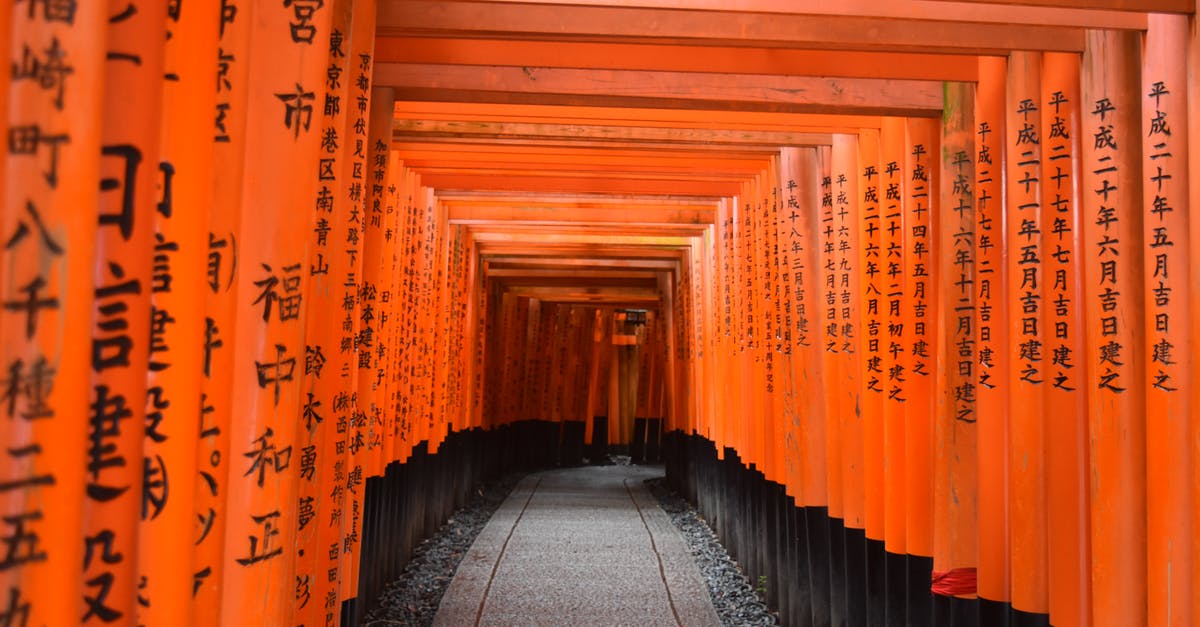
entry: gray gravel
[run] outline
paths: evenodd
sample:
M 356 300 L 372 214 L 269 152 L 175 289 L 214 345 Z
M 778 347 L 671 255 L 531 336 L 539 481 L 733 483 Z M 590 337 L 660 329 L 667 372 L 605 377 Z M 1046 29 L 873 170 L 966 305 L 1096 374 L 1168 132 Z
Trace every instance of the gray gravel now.
M 430 537 L 415 547 L 412 559 L 402 572 L 400 578 L 388 585 L 380 596 L 379 607 L 368 615 L 365 625 L 397 625 L 426 627 L 432 625 L 442 598 L 459 564 L 479 533 L 525 473 L 511 473 L 498 480 L 481 486 L 467 505 L 453 514 L 449 520 Z
M 668 515 L 682 536 L 706 582 L 715 609 L 723 624 L 732 627 L 778 625 L 777 617 L 769 610 L 737 563 L 731 558 L 712 530 L 690 503 L 667 486 L 663 478 L 646 480 L 645 486 L 658 500 L 660 506 Z
M 500 480 L 482 486 L 468 505 L 458 511 L 430 538 L 418 545 L 411 560 L 398 579 L 387 586 L 379 600 L 379 607 L 368 615 L 365 625 L 430 626 L 457 567 L 479 533 L 524 473 L 511 473 Z M 747 578 L 691 504 L 668 488 L 663 479 L 646 480 L 646 486 L 679 530 L 707 584 L 715 608 L 724 625 L 737 627 L 777 625 L 776 618 L 762 601 Z M 628 457 L 614 455 L 610 463 L 628 464 Z

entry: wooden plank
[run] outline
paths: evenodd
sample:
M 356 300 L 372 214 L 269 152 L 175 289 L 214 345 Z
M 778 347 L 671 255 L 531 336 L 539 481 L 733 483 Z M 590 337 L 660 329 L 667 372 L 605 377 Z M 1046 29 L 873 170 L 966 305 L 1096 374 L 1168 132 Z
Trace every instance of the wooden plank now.
M 695 144 L 737 146 L 745 145 L 764 146 L 802 146 L 829 145 L 832 136 L 827 133 L 702 129 L 687 129 L 613 125 L 439 120 L 427 120 L 396 117 L 393 122 L 393 141 L 403 142 L 428 140 L 435 138 L 455 138 L 466 137 L 486 139 L 500 138 L 536 140 L 598 140 L 644 142 L 663 142 L 689 147 Z
M 990 4 L 1009 5 L 1017 7 L 1035 6 L 1050 7 L 1062 9 L 1094 9 L 1118 11 L 1176 13 L 1193 13 L 1195 9 L 1195 0 L 1002 0 L 998 2 L 994 0 L 955 0 L 953 1 L 974 4 Z M 943 0 L 933 0 L 939 2 Z
M 585 70 L 499 66 L 474 67 L 430 64 L 380 64 L 375 69 L 376 84 L 396 88 L 397 98 L 428 98 L 467 102 L 642 106 L 666 108 L 722 108 L 810 113 L 847 113 L 928 116 L 941 109 L 941 82 L 868 79 L 842 79 L 779 75 L 759 76 L 713 73 L 684 73 L 617 70 Z
M 502 223 L 523 222 L 535 222 L 543 224 L 566 221 L 584 223 L 601 223 L 608 222 L 626 225 L 634 223 L 651 224 L 680 224 L 703 225 L 711 224 L 714 218 L 712 209 L 685 210 L 670 208 L 658 208 L 644 207 L 627 209 L 591 208 L 491 206 L 464 206 L 451 202 L 448 206 L 451 223 L 498 222 Z
M 736 194 L 737 182 L 699 182 L 683 180 L 646 179 L 642 180 L 541 176 L 510 176 L 483 178 L 471 175 L 442 174 L 424 177 L 423 182 L 438 189 L 519 190 L 539 192 L 544 191 L 601 193 L 680 194 L 692 193 L 710 196 L 731 196 Z
M 473 65 L 498 65 L 587 69 L 619 68 L 633 70 L 701 72 L 721 72 L 735 74 L 798 75 L 853 78 L 893 78 L 897 79 L 975 81 L 977 62 L 974 56 L 843 50 L 800 50 L 796 49 L 612 43 L 419 37 L 380 37 L 377 42 L 380 63 L 401 63 Z
M 864 116 L 844 113 L 802 114 L 759 111 L 753 112 L 715 110 L 704 111 L 649 108 L 589 106 L 565 106 L 542 103 L 528 104 L 487 104 L 430 100 L 396 101 L 394 117 L 404 119 L 548 122 L 583 124 L 677 128 L 693 128 L 809 132 L 820 129 L 824 132 L 851 132 L 859 128 L 879 128 L 880 118 L 876 116 Z
M 650 8 L 845 16 L 864 17 L 884 17 L 902 19 L 930 19 L 967 22 L 1072 26 L 1084 28 L 1145 30 L 1146 15 L 1131 11 L 1115 9 L 1104 2 L 978 2 L 971 0 L 894 0 L 884 3 L 873 0 L 843 0 L 833 4 L 824 0 L 610 0 L 604 4 L 612 6 Z M 490 2 L 560 5 L 593 5 L 596 0 L 486 0 Z M 1126 7 L 1139 3 L 1125 2 Z
M 934 51 L 973 54 L 998 54 L 1012 50 L 1082 51 L 1083 30 L 1051 26 L 975 23 L 968 29 L 957 23 L 945 21 L 818 15 L 775 14 L 587 6 L 522 5 L 478 2 L 436 2 L 432 0 L 413 0 L 386 4 L 380 10 L 378 32 L 386 36 L 409 34 L 559 41 L 575 39 L 624 42 L 699 43 L 722 45 L 926 52 Z

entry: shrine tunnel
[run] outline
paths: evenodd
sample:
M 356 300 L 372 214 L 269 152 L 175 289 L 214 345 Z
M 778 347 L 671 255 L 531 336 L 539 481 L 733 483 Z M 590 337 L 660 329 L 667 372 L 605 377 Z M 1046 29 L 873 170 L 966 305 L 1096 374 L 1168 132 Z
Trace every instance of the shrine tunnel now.
M 7 88 L 0 91 L 3 187 L 0 219 L 0 625 L 141 624 L 351 625 L 362 619 L 414 549 L 488 478 L 621 452 L 665 466 L 669 483 L 694 502 L 787 625 L 1200 625 L 1197 376 L 1200 221 L 1192 220 L 1200 54 L 1193 0 L 895 0 L 891 2 L 796 0 L 319 0 L 194 2 L 9 0 L 0 15 Z

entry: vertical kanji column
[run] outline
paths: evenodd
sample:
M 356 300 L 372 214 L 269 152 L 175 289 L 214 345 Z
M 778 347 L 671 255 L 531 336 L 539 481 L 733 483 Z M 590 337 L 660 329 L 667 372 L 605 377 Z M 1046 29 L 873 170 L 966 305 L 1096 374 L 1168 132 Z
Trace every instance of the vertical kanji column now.
M 138 578 L 145 583 L 136 617 L 141 624 L 190 624 L 195 569 L 193 543 L 185 541 L 196 524 L 197 460 L 204 358 L 207 238 L 212 191 L 214 140 L 212 125 L 216 88 L 219 13 L 173 2 L 168 5 L 162 111 L 161 151 L 156 170 L 158 192 L 151 283 L 149 388 L 146 403 L 143 504 L 138 556 Z
M 845 609 L 847 620 L 858 622 L 864 606 L 858 597 L 863 591 L 860 579 L 865 558 L 862 536 L 865 515 L 864 430 L 859 364 L 863 353 L 863 332 L 860 325 L 861 285 L 858 271 L 860 242 L 859 136 L 851 134 L 836 134 L 833 139 L 832 152 L 836 294 L 836 318 L 839 334 L 839 404 L 841 474 L 842 512 L 845 594 Z
M 865 619 L 868 625 L 883 622 L 880 602 L 883 598 L 885 585 L 883 564 L 884 546 L 885 479 L 884 472 L 884 412 L 886 372 L 884 366 L 887 344 L 887 302 L 882 288 L 885 277 L 884 252 L 881 246 L 881 199 L 886 190 L 882 184 L 880 160 L 880 134 L 878 129 L 865 129 L 859 132 L 857 171 L 859 175 L 860 208 L 858 232 L 859 315 L 859 374 L 858 381 L 863 435 L 864 529 L 866 545 Z
M 927 624 L 931 622 L 932 599 L 923 582 L 929 579 L 932 566 L 933 546 L 933 500 L 935 385 L 937 346 L 936 342 L 937 280 L 935 257 L 940 159 L 940 119 L 909 118 L 906 123 L 907 143 L 904 169 L 907 182 L 904 197 L 905 292 L 909 298 L 908 318 L 910 343 L 905 347 L 909 354 L 908 398 L 905 415 L 906 547 L 908 555 L 908 583 L 909 595 L 907 613 L 909 624 Z
M 885 602 L 886 622 L 905 621 L 906 605 L 906 516 L 905 411 L 909 396 L 907 385 L 912 375 L 909 371 L 910 335 L 906 328 L 909 300 L 905 290 L 906 266 L 904 235 L 906 220 L 904 207 L 907 184 L 904 166 L 906 156 L 905 123 L 904 118 L 883 118 L 880 131 L 880 160 L 883 168 L 879 185 L 882 189 L 880 234 L 883 274 L 881 279 L 886 308 L 885 391 L 883 436 L 884 440 L 885 518 Z
M 5 445 L 0 454 L 0 541 L 7 548 L 0 557 L 0 619 L 12 625 L 76 625 L 84 613 L 80 601 L 86 590 L 80 575 L 85 552 L 81 537 L 85 485 L 90 481 L 86 451 L 91 384 L 91 320 L 94 304 L 98 188 L 108 8 L 103 3 L 63 4 L 31 2 L 6 8 L 3 30 L 11 33 L 11 46 L 5 46 L 7 78 L 3 87 L 8 105 L 3 120 L 5 148 L 0 235 L 0 437 Z
M 216 624 L 220 621 L 225 570 L 224 553 L 231 457 L 229 446 L 230 427 L 235 412 L 232 399 L 234 352 L 237 342 L 237 280 L 240 270 L 242 190 L 246 152 L 247 99 L 250 91 L 249 76 L 250 38 L 255 6 L 243 0 L 222 0 L 219 13 L 217 52 L 214 60 L 216 99 L 209 128 L 214 142 L 210 200 L 207 228 L 205 279 L 201 288 L 205 295 L 201 393 L 196 466 L 192 618 L 195 625 Z
M 1188 237 L 1190 216 L 1187 141 L 1189 129 L 1186 50 L 1190 23 L 1185 16 L 1151 15 L 1144 43 L 1141 122 L 1143 183 L 1145 314 L 1146 413 L 1147 556 L 1148 624 L 1194 624 L 1197 610 L 1190 595 L 1195 571 L 1191 550 L 1182 539 L 1195 537 L 1191 511 L 1197 506 L 1191 486 L 1177 478 L 1197 473 L 1189 441 L 1189 426 L 1195 419 L 1187 388 L 1196 381 L 1190 357 L 1193 338 L 1186 322 L 1194 315 L 1187 298 L 1193 268 Z
M 355 119 L 353 136 L 352 171 L 348 180 L 351 201 L 362 203 L 356 238 L 362 265 L 358 295 L 358 316 L 355 340 L 357 376 L 357 405 L 347 438 L 346 450 L 347 460 L 344 515 L 344 552 L 342 593 L 345 599 L 356 598 L 358 590 L 364 488 L 362 484 L 374 457 L 380 450 L 368 447 L 374 435 L 381 435 L 380 424 L 376 424 L 383 411 L 378 396 L 376 337 L 378 325 L 380 284 L 384 281 L 384 244 L 385 192 L 390 141 L 393 98 L 390 89 L 372 88 L 368 96 L 359 100 L 352 115 Z M 373 65 L 372 49 L 351 60 L 351 73 L 357 87 L 368 86 Z
M 315 194 L 310 206 L 315 220 L 309 233 L 308 256 L 304 269 L 307 285 L 303 381 L 296 450 L 299 475 L 296 508 L 295 577 L 295 624 L 334 626 L 339 615 L 344 493 L 346 479 L 345 438 L 354 409 L 355 373 L 352 337 L 356 288 L 357 238 L 350 233 L 358 225 L 359 207 L 348 195 L 353 168 L 352 157 L 355 148 L 351 113 L 356 110 L 352 95 L 357 88 L 350 76 L 357 20 L 375 21 L 373 12 L 363 4 L 339 0 L 328 5 L 332 24 L 322 40 L 329 54 L 324 72 L 324 95 L 320 110 L 320 141 Z
M 154 253 L 156 194 L 160 141 L 166 7 L 162 3 L 109 1 L 109 24 L 105 69 L 105 95 L 100 166 L 95 305 L 91 354 L 93 372 L 87 448 L 88 475 L 84 513 L 84 559 L 83 624 L 95 624 L 134 619 L 137 605 L 145 603 L 144 590 L 136 575 L 138 562 L 138 529 L 143 507 L 143 474 L 159 485 L 144 493 L 155 498 L 162 497 L 162 467 L 143 467 L 143 441 L 146 437 L 147 373 L 153 340 L 161 341 L 167 320 L 159 319 L 157 338 L 151 334 L 151 258 Z M 161 396 L 150 400 L 156 412 L 164 402 Z M 155 355 L 155 364 L 161 364 L 162 355 Z
M 1010 557 L 1013 610 L 1037 614 L 1048 613 L 1048 586 L 1046 562 L 1044 393 L 1046 376 L 1043 292 L 1043 245 L 1041 153 L 1045 133 L 1041 123 L 1041 53 L 1014 52 L 1009 59 L 1006 111 L 1007 183 L 1006 214 L 1009 284 L 1004 303 L 1009 312 L 1008 329 L 1010 335 L 1009 358 L 1013 366 L 1009 374 L 1011 422 L 1009 436 L 1009 508 L 1012 521 Z
M 989 625 L 1005 623 L 1009 599 L 1009 511 L 1007 499 L 1008 463 L 1008 394 L 1010 387 L 1008 376 L 1008 310 L 1005 304 L 1008 271 L 1005 262 L 1004 182 L 1006 125 L 1005 96 L 1007 77 L 1007 58 L 980 58 L 975 104 L 975 214 L 974 237 L 976 286 L 977 418 L 979 440 L 988 444 L 978 448 L 979 563 L 977 577 L 981 622 Z
M 1090 441 L 1094 443 L 1090 464 L 1093 619 L 1097 625 L 1132 627 L 1147 624 L 1146 450 L 1144 364 L 1142 345 L 1144 329 L 1142 247 L 1139 243 L 1143 230 L 1140 93 L 1140 35 L 1134 33 L 1088 32 L 1082 64 L 1081 85 L 1083 120 L 1082 182 L 1084 293 L 1087 377 L 1080 382 L 1089 391 L 1088 418 Z
M 1044 359 L 1046 470 L 1047 572 L 1050 586 L 1048 612 L 1055 624 L 1087 624 L 1090 612 L 1090 585 L 1088 541 L 1088 502 L 1087 467 L 1088 453 L 1083 320 L 1081 246 L 1082 214 L 1079 207 L 1078 164 L 1080 140 L 1078 55 L 1045 52 L 1041 90 L 1042 140 L 1043 319 Z
M 280 624 L 292 621 L 297 586 L 293 548 L 296 541 L 298 487 L 303 446 L 296 436 L 303 412 L 301 397 L 305 361 L 304 316 L 308 240 L 313 223 L 321 133 L 321 105 L 327 58 L 330 9 L 315 0 L 256 5 L 247 59 L 246 136 L 242 207 L 237 234 L 242 243 L 235 282 L 237 342 L 233 347 L 232 405 L 235 417 L 230 424 L 227 511 L 221 622 L 233 625 L 255 615 Z
M 975 318 L 976 314 L 975 179 L 975 147 L 974 84 L 946 83 L 943 114 L 939 196 L 943 213 L 936 223 L 934 251 L 938 305 L 934 443 L 934 559 L 931 585 L 937 611 L 963 611 L 960 600 L 974 598 L 978 544 L 977 493 L 977 452 L 976 355 Z M 937 621 L 948 621 L 951 615 L 937 613 Z

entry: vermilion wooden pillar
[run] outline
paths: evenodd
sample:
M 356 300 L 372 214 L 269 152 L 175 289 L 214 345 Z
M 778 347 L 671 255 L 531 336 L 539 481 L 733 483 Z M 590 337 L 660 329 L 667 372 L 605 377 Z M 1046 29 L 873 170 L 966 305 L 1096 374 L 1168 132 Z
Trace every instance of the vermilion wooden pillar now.
M 1007 500 L 1009 410 L 1008 345 L 1007 268 L 1005 261 L 1004 173 L 1007 150 L 1005 145 L 1006 131 L 1005 98 L 1007 59 L 1000 57 L 984 57 L 979 60 L 979 78 L 975 101 L 975 199 L 976 325 L 978 359 L 977 420 L 980 441 L 988 444 L 978 448 L 979 549 L 978 592 L 981 602 L 981 622 L 986 625 L 1007 623 L 1005 608 L 1010 599 L 1008 547 L 1009 543 L 1009 510 Z
M 1140 39 L 1136 33 L 1088 32 L 1082 64 L 1081 85 L 1084 136 L 1092 138 L 1081 149 L 1084 288 L 1088 414 L 1090 441 L 1094 443 L 1089 471 L 1091 519 L 1093 619 L 1098 626 L 1138 626 L 1147 624 L 1146 478 L 1144 324 L 1142 247 L 1137 244 L 1143 228 L 1140 103 Z
M 886 277 L 881 235 L 881 206 L 886 190 L 880 158 L 880 132 L 876 129 L 865 129 L 859 132 L 857 172 L 860 176 L 859 189 L 860 210 L 858 229 L 859 314 L 859 389 L 863 435 L 864 534 L 867 541 L 866 622 L 871 625 L 883 620 L 877 600 L 882 599 L 884 584 L 882 566 L 884 535 L 885 490 L 884 461 L 884 405 L 886 397 L 885 381 L 888 375 L 884 367 L 888 344 L 887 313 L 887 300 L 882 288 Z
M 1004 303 L 1008 310 L 1009 357 L 1012 368 L 1009 374 L 1011 422 L 1009 436 L 1009 508 L 1012 522 L 1010 550 L 1012 605 L 1016 611 L 1032 614 L 1048 614 L 1048 584 L 1047 573 L 1044 397 L 1047 373 L 1044 291 L 1045 284 L 1043 235 L 1047 228 L 1042 222 L 1042 189 L 1044 177 L 1040 163 L 1047 132 L 1040 122 L 1041 53 L 1013 52 L 1009 58 L 1006 110 L 1006 188 L 1007 268 L 1010 279 Z
M 827 379 L 842 381 L 847 375 L 841 355 L 845 347 L 840 316 L 838 281 L 842 275 L 838 268 L 840 256 L 838 252 L 839 236 L 839 208 L 835 207 L 833 146 L 818 148 L 821 171 L 821 209 L 818 215 L 819 269 L 818 303 L 821 357 L 820 368 Z M 840 520 L 843 514 L 843 484 L 844 468 L 842 456 L 842 406 L 844 398 L 840 393 L 822 394 L 824 405 L 824 439 L 820 444 L 824 450 L 828 517 Z M 833 616 L 836 621 L 843 618 L 844 604 L 833 598 Z
M 975 233 L 975 85 L 947 82 L 942 125 L 939 196 L 942 213 L 936 224 L 933 258 L 936 264 L 938 309 L 934 442 L 934 529 L 932 590 L 940 610 L 957 610 L 947 598 L 971 599 L 976 596 L 975 578 L 978 555 L 977 472 L 978 429 L 977 404 L 977 361 L 975 329 L 977 283 Z M 938 621 L 951 618 L 937 613 Z
M 352 330 L 346 330 L 354 309 L 358 225 L 362 222 L 358 205 L 347 195 L 353 171 L 353 128 L 348 122 L 353 106 L 351 68 L 358 58 L 352 56 L 355 5 L 345 0 L 330 3 L 330 28 L 321 41 L 328 53 L 324 84 L 326 107 L 312 120 L 320 135 L 315 199 L 311 211 L 314 221 L 308 236 L 308 253 L 304 269 L 306 304 L 302 390 L 297 425 L 296 455 L 299 466 L 296 508 L 296 541 L 291 549 L 296 556 L 295 623 L 309 625 L 330 625 L 340 610 L 338 589 L 344 501 L 347 480 L 346 463 L 343 455 L 346 431 L 353 416 L 354 374 L 352 347 L 341 340 L 352 339 Z
M 196 524 L 197 444 L 201 429 L 201 384 L 204 378 L 205 314 L 209 211 L 211 206 L 214 144 L 212 121 L 215 108 L 219 13 L 181 6 L 168 12 L 163 90 L 161 158 L 153 172 L 158 193 L 155 220 L 156 231 L 152 259 L 150 361 L 144 464 L 146 482 L 139 542 L 138 578 L 146 577 L 136 618 L 143 624 L 191 624 L 195 568 L 193 542 L 180 542 L 181 538 L 192 538 Z
M 234 410 L 232 398 L 234 351 L 237 341 L 236 309 L 239 251 L 243 243 L 240 226 L 246 141 L 246 111 L 249 92 L 249 57 L 253 4 L 231 1 L 219 15 L 215 89 L 217 93 L 211 132 L 214 139 L 211 202 L 208 215 L 205 290 L 205 323 L 203 346 L 200 415 L 198 434 L 195 514 L 193 620 L 198 625 L 219 623 L 224 579 L 224 548 L 231 463 L 229 439 Z
M 0 455 L 0 510 L 0 536 L 19 550 L 5 556 L 0 572 L 0 605 L 11 618 L 37 625 L 77 624 L 82 616 L 84 546 L 81 537 L 85 485 L 90 478 L 84 451 L 91 394 L 91 316 L 94 309 L 98 187 L 108 10 L 104 3 L 81 4 L 69 21 L 61 13 L 8 9 L 0 30 L 11 33 L 5 86 L 8 105 L 3 124 L 7 128 L 0 233 L 0 372 L 5 388 L 18 383 L 26 391 L 0 405 L 0 440 L 6 444 Z M 29 63 L 46 55 L 70 58 L 74 74 L 52 73 L 48 84 L 38 80 Z
M 807 186 L 815 183 L 815 174 L 805 170 L 807 162 L 802 148 L 783 148 L 780 154 L 780 185 L 784 204 L 778 225 L 780 248 L 782 297 L 784 301 L 783 333 L 785 356 L 780 380 L 784 390 L 785 410 L 780 427 L 783 443 L 785 485 L 798 504 L 803 504 L 805 483 L 802 451 L 803 423 L 807 409 L 816 405 L 804 388 L 804 382 L 809 375 L 809 358 L 816 333 L 811 330 L 810 307 L 814 307 L 809 295 L 818 271 L 810 263 L 810 249 L 817 244 L 811 235 L 815 219 L 813 201 L 815 190 Z
M 1090 596 L 1087 463 L 1088 455 L 1083 318 L 1081 245 L 1083 216 L 1079 203 L 1079 170 L 1080 128 L 1079 58 L 1072 54 L 1046 53 L 1043 57 L 1042 87 L 1039 101 L 1042 123 L 1042 189 L 1044 348 L 1045 400 L 1047 563 L 1050 620 L 1056 624 L 1087 624 L 1090 616 Z
M 883 436 L 884 454 L 884 529 L 886 554 L 886 621 L 899 623 L 905 620 L 904 556 L 907 552 L 906 514 L 905 409 L 909 398 L 908 387 L 911 344 L 907 314 L 910 307 L 905 285 L 907 270 L 904 239 L 906 220 L 904 207 L 908 179 L 904 167 L 906 154 L 905 121 L 901 118 L 883 118 L 880 129 L 881 199 L 880 247 L 883 258 L 881 279 L 886 315 L 885 355 L 883 366 L 886 376 L 882 385 L 885 391 Z
M 304 369 L 304 307 L 311 294 L 305 292 L 306 252 L 318 187 L 312 176 L 293 178 L 296 172 L 318 172 L 322 105 L 317 98 L 325 78 L 330 9 L 326 7 L 309 14 L 284 5 L 256 5 L 247 59 L 246 148 L 241 214 L 236 236 L 244 245 L 239 251 L 239 272 L 235 280 L 237 341 L 233 346 L 233 419 L 230 424 L 228 515 L 224 552 L 225 578 L 221 604 L 222 622 L 233 624 L 250 615 L 270 616 L 281 622 L 290 622 L 295 606 L 295 574 L 294 553 L 299 479 L 303 445 L 296 439 Z
M 1193 551 L 1182 538 L 1196 538 L 1192 514 L 1197 502 L 1191 485 L 1177 478 L 1197 473 L 1189 438 L 1195 411 L 1188 390 L 1196 381 L 1191 345 L 1194 341 L 1187 321 L 1195 314 L 1187 297 L 1194 269 L 1188 237 L 1190 216 L 1188 139 L 1190 126 L 1187 89 L 1188 70 L 1185 53 L 1189 41 L 1188 19 L 1184 16 L 1151 15 L 1144 41 L 1144 60 L 1141 83 L 1141 134 L 1142 140 L 1144 276 L 1145 288 L 1146 439 L 1148 624 L 1193 624 L 1198 620 L 1191 593 L 1195 571 Z
M 1184 136 L 1187 140 L 1188 172 L 1189 180 L 1200 180 L 1200 123 L 1191 123 L 1192 119 L 1200 121 L 1200 73 L 1195 72 L 1194 68 L 1200 67 L 1200 31 L 1197 27 L 1197 21 L 1193 18 L 1189 23 L 1188 52 L 1188 65 L 1193 69 L 1188 75 L 1188 133 Z M 1200 407 L 1200 386 L 1190 386 L 1190 405 L 1192 413 L 1187 441 L 1191 443 L 1191 454 L 1193 470 L 1190 474 L 1193 503 L 1191 518 L 1193 537 L 1200 526 L 1200 508 L 1195 507 L 1195 502 L 1200 499 L 1200 473 L 1194 471 L 1200 463 L 1200 419 L 1195 415 Z M 1194 314 L 1200 310 L 1200 273 L 1192 268 L 1189 254 L 1188 304 L 1192 313 L 1188 329 L 1191 341 L 1191 350 L 1187 356 L 1193 376 L 1200 364 L 1200 317 Z M 1191 560 L 1193 570 L 1191 596 L 1193 614 L 1200 612 L 1200 542 L 1192 541 Z M 1188 238 L 1189 252 L 1200 251 L 1200 220 L 1188 219 Z M 1188 185 L 1188 207 L 1200 206 L 1200 185 Z
M 94 324 L 90 353 L 93 374 L 89 420 L 88 475 L 84 510 L 82 623 L 95 624 L 134 619 L 137 605 L 138 528 L 145 497 L 167 498 L 165 467 L 152 458 L 153 477 L 143 464 L 143 441 L 146 437 L 147 369 L 152 348 L 162 349 L 168 320 L 159 317 L 156 336 L 151 334 L 151 259 L 154 247 L 157 167 L 160 148 L 163 66 L 166 7 L 148 2 L 113 2 L 108 2 L 109 19 L 99 185 L 100 189 Z M 143 493 L 143 480 L 158 486 Z M 152 361 L 161 365 L 165 356 L 159 354 Z
M 905 347 L 909 354 L 909 359 L 905 433 L 905 493 L 909 602 L 907 613 L 910 626 L 931 623 L 931 598 L 922 581 L 929 577 L 933 552 L 933 497 L 935 388 L 937 344 L 935 313 L 940 305 L 936 285 L 939 278 L 935 261 L 937 220 L 940 214 L 939 193 L 940 120 L 909 118 L 906 124 L 907 139 L 904 171 L 907 181 L 904 197 L 905 292 L 909 298 L 908 323 L 909 342 Z

